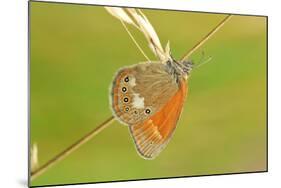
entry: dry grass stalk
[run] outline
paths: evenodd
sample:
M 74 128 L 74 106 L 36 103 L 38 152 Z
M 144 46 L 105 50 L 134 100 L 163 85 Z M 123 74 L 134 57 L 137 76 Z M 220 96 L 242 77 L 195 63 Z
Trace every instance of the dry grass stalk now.
M 65 158 L 73 152 L 79 148 L 84 144 L 90 140 L 95 136 L 98 134 L 107 127 L 114 121 L 114 117 L 112 116 L 106 120 L 97 127 L 90 132 L 88 133 L 73 144 L 64 150 L 49 161 L 40 167 L 31 172 L 31 174 L 30 179 L 33 180 L 37 177 L 44 173 L 46 171 L 51 167 L 53 166 Z
M 31 171 L 33 171 L 38 168 L 39 164 L 38 154 L 38 150 L 37 143 L 34 143 L 31 148 L 30 151 L 30 159 Z
M 198 49 L 207 41 L 224 25 L 232 16 L 233 15 L 229 15 L 227 16 L 213 29 L 204 37 L 194 46 L 181 58 L 181 61 L 187 60 L 191 55 L 192 54 Z

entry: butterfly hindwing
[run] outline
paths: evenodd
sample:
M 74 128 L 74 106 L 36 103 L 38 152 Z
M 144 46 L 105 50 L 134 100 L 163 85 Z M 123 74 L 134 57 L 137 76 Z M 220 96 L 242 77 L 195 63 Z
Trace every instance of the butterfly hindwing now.
M 178 120 L 182 110 L 185 97 L 187 92 L 187 88 L 184 81 L 182 81 L 178 90 L 174 96 L 163 106 L 161 110 L 157 112 L 143 123 L 137 124 L 129 127 L 130 131 L 135 143 L 138 152 L 143 158 L 148 159 L 152 159 L 158 155 L 162 151 L 169 141 L 175 129 Z

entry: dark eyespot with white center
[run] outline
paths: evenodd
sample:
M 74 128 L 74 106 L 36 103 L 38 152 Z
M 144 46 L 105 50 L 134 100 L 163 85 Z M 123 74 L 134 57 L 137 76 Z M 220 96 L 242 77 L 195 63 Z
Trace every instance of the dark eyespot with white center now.
M 125 107 L 125 111 L 128 112 L 130 110 L 129 107 Z
M 145 112 L 146 114 L 150 114 L 151 112 L 151 110 L 150 109 L 146 109 Z
M 124 102 L 128 102 L 129 100 L 129 98 L 125 97 L 123 100 Z
M 128 76 L 124 78 L 124 82 L 129 82 L 129 77 Z
M 127 90 L 127 88 L 126 87 L 122 87 L 122 91 L 125 93 Z

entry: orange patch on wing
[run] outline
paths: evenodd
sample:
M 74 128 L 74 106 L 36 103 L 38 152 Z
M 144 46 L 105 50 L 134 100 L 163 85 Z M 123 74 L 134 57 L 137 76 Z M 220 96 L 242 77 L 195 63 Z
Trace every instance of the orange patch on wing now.
M 119 99 L 120 87 L 121 83 L 126 75 L 128 75 L 131 71 L 128 69 L 124 69 L 120 71 L 116 76 L 114 80 L 114 84 L 112 90 L 112 108 L 114 109 L 115 113 L 115 114 L 120 115 L 120 113 L 122 113 L 123 108 L 120 108 L 119 103 Z
M 167 144 L 173 133 L 182 110 L 184 102 L 187 92 L 187 87 L 185 81 L 181 81 L 179 89 L 173 97 L 165 104 L 163 108 L 143 123 L 131 126 L 130 127 L 130 131 L 136 145 L 137 150 L 141 156 L 147 159 L 151 159 L 158 155 Z

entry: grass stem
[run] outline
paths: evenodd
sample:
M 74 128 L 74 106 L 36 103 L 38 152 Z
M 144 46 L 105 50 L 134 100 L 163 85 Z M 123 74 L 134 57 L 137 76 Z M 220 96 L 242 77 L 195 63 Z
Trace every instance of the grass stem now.
M 114 120 L 114 117 L 112 116 L 106 120 L 94 129 L 88 133 L 78 140 L 73 144 L 67 148 L 50 160 L 40 167 L 31 172 L 31 176 L 30 177 L 31 181 L 33 180 L 42 174 L 50 168 L 56 164 L 64 159 L 76 150 L 81 146 L 92 139 L 95 136 L 110 125 Z
M 215 27 L 204 37 L 194 46 L 185 54 L 183 56 L 180 61 L 183 61 L 189 58 L 192 53 L 193 53 L 200 47 L 221 28 L 232 16 L 233 15 L 229 15 L 227 16 Z

